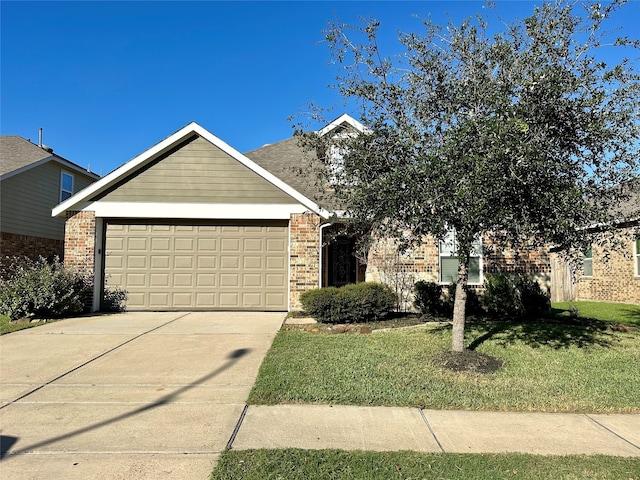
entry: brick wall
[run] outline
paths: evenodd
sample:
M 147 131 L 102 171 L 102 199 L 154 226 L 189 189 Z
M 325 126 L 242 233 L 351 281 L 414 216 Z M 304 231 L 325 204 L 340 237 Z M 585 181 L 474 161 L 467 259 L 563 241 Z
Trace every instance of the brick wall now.
M 592 277 L 579 277 L 575 286 L 576 300 L 588 300 L 633 303 L 640 304 L 640 276 L 636 275 L 634 260 L 633 230 L 629 228 L 621 231 L 618 235 L 618 239 L 621 243 L 622 249 L 610 248 L 605 248 L 594 245 L 592 249 L 593 273 Z
M 93 272 L 94 266 L 95 236 L 96 221 L 94 212 L 82 212 L 67 212 L 67 218 L 65 226 L 65 253 L 64 260 L 65 266 L 77 269 L 87 273 Z
M 88 275 L 92 275 L 94 270 L 94 260 L 96 225 L 95 216 L 95 212 L 84 212 L 68 211 L 65 226 L 65 248 L 64 263 L 66 267 L 76 269 Z M 85 306 L 90 309 L 92 307 L 93 293 L 85 299 Z
M 483 275 L 501 272 L 512 273 L 521 273 L 532 275 L 546 287 L 549 280 L 551 272 L 550 254 L 547 248 L 528 251 L 517 252 L 508 250 L 498 251 L 492 248 L 485 237 L 483 243 Z M 416 280 L 439 281 L 439 255 L 438 244 L 433 238 L 427 237 L 420 246 L 400 257 L 396 257 L 402 271 L 414 273 Z M 380 281 L 384 276 L 383 269 L 393 267 L 394 259 L 394 246 L 388 241 L 380 240 L 370 250 L 367 268 L 367 281 Z
M 319 287 L 319 273 L 320 231 L 321 219 L 317 214 L 292 214 L 289 222 L 290 236 L 290 251 L 289 255 L 290 271 L 290 290 L 289 307 L 294 311 L 302 308 L 299 300 L 301 292 Z
M 51 259 L 56 256 L 63 259 L 64 251 L 64 243 L 62 240 L 39 237 L 2 232 L 0 235 L 0 255 L 5 256 L 24 256 L 32 259 L 36 259 L 40 257 Z

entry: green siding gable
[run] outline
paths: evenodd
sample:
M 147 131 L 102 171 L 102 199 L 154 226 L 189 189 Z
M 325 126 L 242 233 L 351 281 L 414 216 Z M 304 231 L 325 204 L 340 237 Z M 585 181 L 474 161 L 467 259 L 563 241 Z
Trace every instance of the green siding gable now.
M 291 204 L 298 202 L 223 151 L 219 148 L 200 136 L 195 136 L 156 159 L 144 168 L 125 179 L 108 191 L 93 199 L 109 202 L 219 203 Z

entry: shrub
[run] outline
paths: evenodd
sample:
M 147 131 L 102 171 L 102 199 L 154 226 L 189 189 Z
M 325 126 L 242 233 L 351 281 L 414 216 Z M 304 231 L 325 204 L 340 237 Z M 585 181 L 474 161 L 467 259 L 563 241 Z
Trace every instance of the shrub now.
M 300 298 L 304 311 L 317 320 L 324 323 L 333 323 L 332 317 L 335 313 L 335 298 L 338 292 L 338 288 L 332 287 L 327 287 L 325 288 L 315 289 L 306 291 L 301 294 Z
M 515 282 L 512 276 L 504 274 L 494 274 L 492 275 L 487 275 L 484 282 L 485 290 L 483 298 L 488 314 L 500 317 L 519 315 L 520 306 Z
M 493 315 L 499 317 L 515 316 L 529 318 L 547 316 L 550 310 L 550 298 L 542 289 L 536 280 L 528 276 L 520 274 L 509 275 L 501 273 L 501 274 L 488 275 L 485 279 L 485 285 L 484 302 L 488 312 Z
M 538 282 L 533 277 L 521 275 L 517 279 L 517 288 L 519 292 L 522 309 L 522 314 L 526 317 L 530 318 L 537 317 L 546 317 L 550 315 L 551 307 L 549 295 L 543 290 Z
M 91 281 L 85 276 L 65 268 L 56 256 L 50 263 L 42 257 L 35 261 L 27 258 L 14 257 L 5 260 L 3 267 L 3 276 L 0 280 L 0 313 L 9 316 L 12 320 L 23 317 L 33 315 L 40 317 L 59 317 L 65 315 L 82 312 L 84 308 L 84 302 L 91 290 Z
M 103 297 L 102 310 L 109 312 L 121 312 L 125 311 L 126 307 L 126 301 L 128 297 L 127 291 L 116 287 L 110 287 L 104 291 Z
M 302 294 L 300 299 L 305 311 L 319 321 L 325 323 L 343 323 L 364 322 L 382 319 L 395 309 L 396 301 L 396 295 L 388 286 L 376 283 L 367 282 L 356 284 L 351 284 L 340 288 L 330 287 L 306 291 Z
M 420 313 L 425 314 L 436 315 L 444 312 L 445 306 L 442 296 L 442 286 L 432 281 L 428 281 L 420 280 L 414 284 L 413 290 L 414 294 L 414 306 Z

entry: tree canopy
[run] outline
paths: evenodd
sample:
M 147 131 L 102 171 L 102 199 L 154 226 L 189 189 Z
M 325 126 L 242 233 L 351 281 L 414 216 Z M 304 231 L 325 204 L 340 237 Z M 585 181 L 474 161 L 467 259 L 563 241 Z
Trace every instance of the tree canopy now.
M 331 188 L 347 209 L 347 215 L 381 232 L 419 239 L 426 234 L 441 239 L 454 228 L 459 265 L 454 322 L 454 350 L 461 350 L 469 260 L 473 243 L 479 233 L 491 236 L 496 245 L 517 248 L 553 245 L 560 250 L 582 249 L 594 239 L 585 227 L 598 224 L 605 230 L 623 217 L 620 207 L 637 186 L 640 169 L 640 87 L 636 58 L 609 64 L 598 53 L 603 49 L 619 48 L 637 57 L 639 42 L 605 30 L 608 19 L 624 10 L 622 0 L 603 5 L 595 2 L 544 2 L 523 20 L 505 24 L 492 7 L 494 26 L 486 16 L 476 16 L 458 25 L 438 25 L 424 19 L 419 32 L 399 34 L 400 53 L 388 57 L 378 45 L 379 21 L 372 19 L 355 26 L 331 22 L 325 34 L 334 62 L 340 70 L 336 87 L 343 97 L 357 100 L 367 132 L 330 138 L 306 137 L 322 151 L 335 153 L 323 158 L 331 167 Z

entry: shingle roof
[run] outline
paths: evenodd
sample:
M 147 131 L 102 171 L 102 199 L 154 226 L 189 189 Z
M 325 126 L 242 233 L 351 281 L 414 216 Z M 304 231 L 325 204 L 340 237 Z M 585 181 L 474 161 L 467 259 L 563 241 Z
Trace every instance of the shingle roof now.
M 20 136 L 0 136 L 0 176 L 4 176 L 19 171 L 30 168 L 44 162 L 51 161 L 57 162 L 68 168 L 95 179 L 100 179 L 99 175 L 89 171 L 81 166 L 62 157 L 44 148 L 38 146 Z
M 53 156 L 51 153 L 41 148 L 27 140 L 19 136 L 0 136 L 0 175 L 6 174 L 40 161 Z
M 315 200 L 319 198 L 320 191 L 315 184 L 315 177 L 314 172 L 310 171 L 310 167 L 318 161 L 314 153 L 303 149 L 296 138 L 294 137 L 276 143 L 267 145 L 244 154 L 247 157 L 296 190 L 311 199 Z

